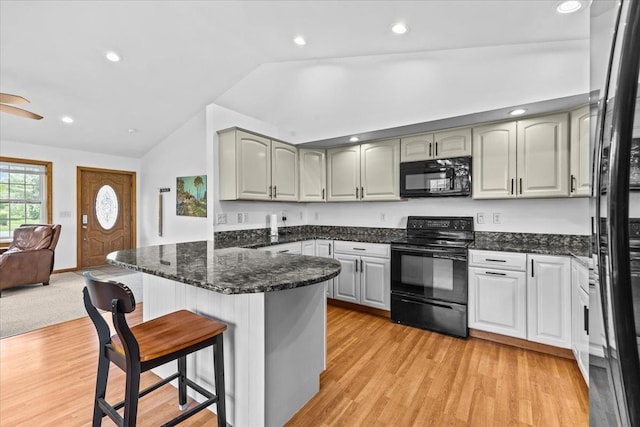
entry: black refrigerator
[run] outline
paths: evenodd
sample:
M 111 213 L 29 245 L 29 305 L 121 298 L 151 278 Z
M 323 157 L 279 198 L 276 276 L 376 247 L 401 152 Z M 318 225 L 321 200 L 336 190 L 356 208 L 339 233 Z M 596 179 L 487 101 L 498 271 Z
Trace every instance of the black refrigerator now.
M 590 200 L 593 235 L 592 248 L 594 268 L 590 283 L 595 290 L 590 299 L 589 323 L 603 325 L 599 334 L 590 333 L 590 426 L 640 426 L 640 150 L 640 100 L 638 92 L 640 57 L 640 0 L 604 1 L 595 0 L 591 5 L 590 67 L 592 132 L 592 196 Z

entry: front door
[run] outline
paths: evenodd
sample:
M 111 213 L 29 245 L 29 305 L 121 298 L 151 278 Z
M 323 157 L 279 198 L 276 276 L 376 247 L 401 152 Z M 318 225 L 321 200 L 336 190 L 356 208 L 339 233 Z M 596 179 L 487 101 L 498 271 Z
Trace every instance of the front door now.
M 135 172 L 117 171 L 82 167 L 78 167 L 78 211 L 79 215 L 78 226 L 78 268 L 84 268 L 106 264 L 105 258 L 108 253 L 119 250 L 135 247 Z

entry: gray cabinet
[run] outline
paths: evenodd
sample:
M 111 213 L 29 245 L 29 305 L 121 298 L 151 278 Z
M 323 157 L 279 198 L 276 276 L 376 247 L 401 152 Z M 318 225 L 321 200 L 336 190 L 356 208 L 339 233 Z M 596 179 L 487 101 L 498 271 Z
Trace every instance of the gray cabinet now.
M 427 133 L 402 137 L 401 140 L 401 161 L 406 162 L 445 158 L 465 156 L 470 156 L 472 152 L 471 148 L 472 144 L 472 133 L 471 128 L 459 128 L 455 129 L 449 129 L 433 133 Z
M 590 117 L 589 106 L 584 106 L 571 112 L 570 157 L 570 197 L 590 196 L 590 183 L 589 156 L 590 147 L 589 143 L 590 123 Z
M 300 196 L 299 200 L 302 202 L 322 202 L 326 201 L 326 151 L 317 149 L 298 149 L 299 159 L 299 175 L 300 179 L 299 190 Z

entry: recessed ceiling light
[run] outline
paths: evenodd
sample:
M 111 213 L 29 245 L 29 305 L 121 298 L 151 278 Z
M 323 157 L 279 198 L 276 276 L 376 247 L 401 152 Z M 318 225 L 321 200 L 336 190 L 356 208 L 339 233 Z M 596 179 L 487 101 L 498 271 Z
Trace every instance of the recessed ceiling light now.
M 408 30 L 407 26 L 403 23 L 397 23 L 393 25 L 391 29 L 393 33 L 398 34 L 405 34 Z
M 138 130 L 134 128 L 129 128 L 128 131 L 128 133 L 133 134 L 138 132 Z
M 296 45 L 302 46 L 306 45 L 306 40 L 301 36 L 296 36 L 293 40 Z
M 582 8 L 582 2 L 577 0 L 568 0 L 560 3 L 558 5 L 556 9 L 558 13 L 565 14 L 576 12 Z
M 74 122 L 74 119 L 72 117 L 68 116 L 63 116 L 61 119 L 61 121 L 65 123 L 70 124 Z
M 353 136 L 348 140 L 351 142 L 357 142 L 359 141 L 359 137 L 355 136 Z
M 525 109 L 516 109 L 509 112 L 510 115 L 515 116 L 524 114 L 527 110 Z
M 105 55 L 106 59 L 112 62 L 119 62 L 121 59 L 119 55 L 115 52 L 111 51 L 109 51 L 105 53 Z

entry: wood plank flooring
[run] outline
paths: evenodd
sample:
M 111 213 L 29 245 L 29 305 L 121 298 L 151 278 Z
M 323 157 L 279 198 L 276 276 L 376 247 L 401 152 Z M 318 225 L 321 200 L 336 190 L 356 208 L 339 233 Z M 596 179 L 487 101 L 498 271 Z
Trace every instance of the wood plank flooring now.
M 588 390 L 574 361 L 473 338 L 461 340 L 395 324 L 386 319 L 329 305 L 327 330 L 328 348 L 327 370 L 321 375 L 321 391 L 287 423 L 291 426 L 365 425 L 396 426 L 488 426 L 517 425 L 552 426 L 557 425 L 588 426 Z M 90 426 L 97 354 L 97 340 L 93 326 L 87 317 L 0 340 L 0 426 Z M 176 391 L 170 386 L 165 386 L 140 401 L 138 426 L 155 426 L 178 414 Z M 116 367 L 111 367 L 107 399 L 113 402 L 122 398 L 124 390 L 124 374 Z M 184 423 L 191 426 L 215 425 L 215 415 L 207 410 Z M 147 373 L 143 375 L 143 387 L 156 381 L 155 375 Z M 140 323 L 142 310 L 132 313 L 130 324 Z M 114 425 L 105 417 L 104 426 Z

